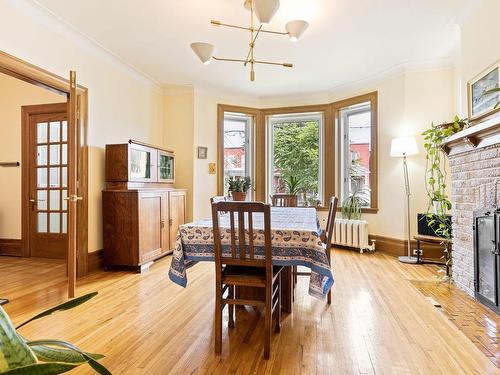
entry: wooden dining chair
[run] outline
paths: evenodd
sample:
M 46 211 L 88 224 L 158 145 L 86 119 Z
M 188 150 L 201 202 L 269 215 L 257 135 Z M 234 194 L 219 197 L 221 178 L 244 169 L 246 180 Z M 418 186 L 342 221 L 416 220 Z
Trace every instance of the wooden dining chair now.
M 330 200 L 327 221 L 326 225 L 325 230 L 322 235 L 322 240 L 329 263 L 331 268 L 331 252 L 333 232 L 335 225 L 335 219 L 337 208 L 338 202 L 338 198 L 334 196 Z M 312 274 L 309 272 L 299 272 L 294 269 L 293 273 L 295 281 L 297 276 L 309 276 Z M 327 296 L 327 303 L 331 305 L 331 289 L 330 289 Z
M 296 207 L 297 205 L 297 195 L 287 194 L 275 194 L 271 196 L 272 206 L 285 207 Z
M 264 358 L 269 360 L 271 343 L 272 320 L 275 316 L 275 331 L 280 332 L 281 316 L 281 271 L 283 267 L 272 266 L 271 221 L 270 205 L 258 202 L 213 202 L 212 210 L 216 282 L 215 311 L 215 353 L 220 355 L 222 348 L 222 314 L 224 307 L 228 304 L 229 320 L 229 327 L 234 327 L 234 305 L 262 306 L 265 311 Z M 254 246 L 255 233 L 253 225 L 254 213 L 264 216 L 264 231 L 263 257 L 256 257 L 256 246 Z M 251 287 L 265 289 L 265 299 L 241 299 L 236 297 L 236 287 Z M 229 214 L 230 228 L 220 228 L 220 212 L 226 212 L 226 218 Z M 228 238 L 229 244 L 222 245 L 221 236 Z

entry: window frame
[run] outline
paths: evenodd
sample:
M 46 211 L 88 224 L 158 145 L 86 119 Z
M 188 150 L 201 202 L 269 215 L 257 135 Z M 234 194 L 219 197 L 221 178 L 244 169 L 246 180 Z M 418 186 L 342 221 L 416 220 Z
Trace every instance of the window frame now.
M 371 119 L 371 131 L 370 174 L 370 207 L 364 207 L 361 209 L 362 213 L 378 213 L 378 173 L 377 169 L 378 163 L 378 147 L 377 143 L 378 123 L 378 92 L 375 91 L 370 93 L 346 99 L 332 103 L 333 113 L 338 134 L 337 153 L 338 157 L 337 176 L 337 189 L 340 195 L 343 191 L 343 165 L 341 165 L 345 149 L 341 147 L 343 135 L 340 124 L 341 110 L 347 107 L 368 102 L 370 103 Z
M 322 170 L 323 181 L 322 192 L 323 206 L 316 207 L 320 211 L 328 210 L 327 200 L 341 190 L 341 155 L 343 151 L 341 147 L 340 110 L 345 107 L 370 101 L 371 109 L 371 141 L 372 149 L 370 158 L 371 184 L 371 207 L 362 208 L 362 213 L 378 213 L 378 147 L 377 143 L 378 123 L 378 91 L 369 93 L 326 104 L 259 109 L 222 104 L 218 104 L 218 122 L 217 161 L 218 165 L 217 172 L 217 185 L 218 195 L 222 195 L 224 191 L 224 112 L 242 113 L 253 117 L 254 154 L 253 158 L 254 178 L 252 185 L 255 201 L 267 201 L 268 179 L 268 138 L 267 117 L 273 115 L 283 115 L 313 112 L 319 112 L 323 114 L 323 150 L 320 161 Z
M 266 193 L 267 201 L 270 202 L 270 197 L 273 193 L 273 179 L 274 175 L 272 166 L 274 165 L 274 124 L 287 121 L 294 122 L 302 120 L 306 121 L 311 120 L 315 121 L 319 120 L 319 155 L 318 194 L 318 198 L 321 203 L 321 207 L 325 206 L 324 200 L 325 196 L 324 187 L 325 186 L 324 179 L 324 159 L 325 152 L 324 149 L 325 141 L 324 137 L 325 131 L 325 114 L 320 111 L 313 111 L 315 112 L 292 113 L 277 114 L 265 116 L 267 141 L 266 156 Z

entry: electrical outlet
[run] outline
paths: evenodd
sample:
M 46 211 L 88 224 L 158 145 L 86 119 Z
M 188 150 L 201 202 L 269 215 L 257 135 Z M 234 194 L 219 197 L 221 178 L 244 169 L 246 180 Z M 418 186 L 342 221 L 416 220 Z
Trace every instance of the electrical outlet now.
M 216 163 L 209 163 L 209 174 L 216 174 Z
M 417 256 L 418 254 L 418 252 L 420 250 L 415 249 L 413 251 L 413 255 Z M 420 251 L 420 256 L 423 256 L 423 251 L 421 248 Z

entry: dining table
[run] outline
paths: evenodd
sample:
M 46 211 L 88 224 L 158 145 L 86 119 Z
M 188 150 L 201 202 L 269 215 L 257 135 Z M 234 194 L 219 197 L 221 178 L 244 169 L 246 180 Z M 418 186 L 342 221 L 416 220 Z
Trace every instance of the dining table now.
M 312 207 L 271 207 L 272 263 L 277 266 L 284 266 L 282 277 L 282 311 L 287 312 L 292 312 L 293 298 L 293 285 L 292 266 L 302 266 L 310 269 L 308 293 L 315 298 L 324 299 L 334 282 L 332 271 L 321 236 L 322 231 L 317 215 L 316 209 Z M 175 283 L 183 287 L 187 287 L 188 277 L 187 270 L 198 262 L 203 261 L 214 261 L 214 246 L 212 222 L 211 218 L 180 225 L 177 235 L 175 247 L 169 272 L 169 278 Z M 254 241 L 255 248 L 263 248 L 264 238 L 263 213 L 253 213 L 253 224 L 254 230 L 257 234 Z M 219 220 L 220 229 L 230 228 L 229 214 L 222 214 Z M 226 235 L 222 240 L 222 254 L 230 253 L 230 238 Z M 256 259 L 260 253 L 256 250 Z

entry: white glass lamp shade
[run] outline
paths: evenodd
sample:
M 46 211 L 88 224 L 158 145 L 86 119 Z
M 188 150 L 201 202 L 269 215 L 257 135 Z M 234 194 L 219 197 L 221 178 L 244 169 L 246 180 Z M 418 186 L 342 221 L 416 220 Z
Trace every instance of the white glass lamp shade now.
M 272 19 L 276 13 L 280 5 L 279 0 L 253 0 L 253 8 L 256 15 L 260 23 L 265 24 L 269 24 Z
M 200 42 L 195 42 L 190 44 L 193 51 L 198 57 L 204 65 L 206 65 L 210 64 L 215 48 L 212 44 Z
M 418 154 L 418 149 L 415 137 L 411 136 L 407 137 L 400 137 L 392 139 L 390 154 L 391 157 L 400 157 L 413 155 Z
M 295 20 L 288 22 L 285 26 L 285 28 L 289 35 L 291 41 L 296 42 L 309 26 L 308 22 L 301 20 Z

